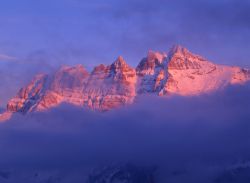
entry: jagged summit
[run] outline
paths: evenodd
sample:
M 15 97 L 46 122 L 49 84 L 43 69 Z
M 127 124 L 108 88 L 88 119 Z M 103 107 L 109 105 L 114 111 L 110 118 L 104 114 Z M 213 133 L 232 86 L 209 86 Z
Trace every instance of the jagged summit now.
M 88 73 L 86 69 L 81 65 L 71 67 L 67 66 L 62 67 L 52 75 L 42 74 L 37 75 L 27 86 L 20 89 L 16 96 L 11 99 L 8 103 L 5 115 L 0 115 L 0 120 L 8 118 L 11 113 L 17 112 L 26 113 L 34 111 L 42 111 L 59 105 L 64 102 L 97 110 L 105 111 L 125 105 L 133 103 L 135 98 L 143 93 L 162 95 L 167 95 L 176 94 L 185 96 L 190 95 L 197 95 L 210 92 L 221 89 L 230 84 L 242 84 L 250 80 L 250 70 L 237 67 L 232 67 L 215 64 L 197 55 L 192 53 L 185 48 L 177 45 L 171 48 L 167 54 L 150 50 L 145 58 L 143 58 L 136 68 L 130 67 L 120 55 L 111 65 L 106 66 L 102 64 L 94 68 L 92 72 Z
M 126 65 L 127 64 L 123 57 L 122 56 L 118 56 L 116 60 L 113 64 L 122 65 Z
M 95 73 L 101 72 L 105 70 L 106 68 L 107 67 L 103 64 L 101 64 L 95 67 L 94 68 L 92 72 L 92 74 Z
M 164 66 L 162 65 L 165 59 L 166 61 L 167 55 L 167 54 L 159 52 L 154 52 L 156 51 L 149 50 L 147 57 L 143 58 L 136 68 L 137 74 L 142 75 L 140 76 L 147 74 L 154 74 L 156 67 L 160 67 Z
M 173 57 L 183 57 L 190 58 L 194 58 L 198 59 L 195 61 L 205 61 L 207 60 L 203 58 L 203 57 L 193 53 L 186 48 L 180 45 L 173 45 L 175 46 L 171 47 L 168 53 L 169 59 L 171 59 Z
M 166 53 L 159 52 L 151 50 L 149 50 L 147 55 L 147 59 L 150 61 L 155 61 L 159 63 L 161 63 L 165 60 L 163 59 L 166 59 L 167 55 Z
M 175 54 L 181 54 L 186 55 L 184 54 L 189 53 L 188 49 L 180 45 L 174 45 L 170 48 L 169 52 L 169 56 L 170 54 L 171 56 Z
M 117 70 L 125 69 L 129 67 L 129 66 L 126 62 L 122 56 L 119 56 L 116 60 L 116 61 L 112 63 L 111 68 Z
M 168 60 L 169 66 L 168 64 L 169 69 L 183 70 L 192 69 L 199 69 L 203 67 L 203 66 L 207 67 L 205 66 L 211 65 L 211 63 L 202 57 L 196 54 L 191 53 L 189 50 L 181 46 L 177 45 L 178 46 L 173 46 L 170 50 L 168 56 Z

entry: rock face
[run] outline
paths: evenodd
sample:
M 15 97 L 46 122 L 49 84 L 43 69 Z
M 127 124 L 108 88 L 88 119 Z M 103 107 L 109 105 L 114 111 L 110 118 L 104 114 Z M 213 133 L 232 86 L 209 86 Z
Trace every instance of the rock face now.
M 174 94 L 186 96 L 191 95 L 197 95 L 210 92 L 215 91 L 231 84 L 243 84 L 250 79 L 250 70 L 239 68 L 241 67 L 233 67 L 218 65 L 208 61 L 200 56 L 193 54 L 185 48 L 178 46 L 174 46 L 168 53 L 164 53 L 149 51 L 147 57 L 143 59 L 135 69 L 129 66 L 122 57 L 118 57 L 116 61 L 110 65 L 106 66 L 102 64 L 94 68 L 92 72 L 88 73 L 83 66 L 79 65 L 72 67 L 61 67 L 57 72 L 52 75 L 41 74 L 36 76 L 28 85 L 20 90 L 15 97 L 11 99 L 7 105 L 7 109 L 8 113 L 17 112 L 25 113 L 35 111 L 42 111 L 59 105 L 64 102 L 80 106 L 84 106 L 94 110 L 99 110 L 104 111 L 119 107 L 124 105 L 133 103 L 136 96 L 144 93 L 151 94 L 155 94 L 161 96 Z
M 212 63 L 197 55 L 191 54 L 187 49 L 177 46 L 170 51 L 167 62 L 168 62 L 168 71 L 169 77 L 167 82 L 164 87 L 163 92 L 168 93 L 173 93 L 183 95 L 196 95 L 201 93 L 214 91 L 223 87 L 229 84 L 243 83 L 249 79 L 249 74 L 246 73 L 245 70 L 238 67 L 232 67 L 217 65 Z
M 46 75 L 41 74 L 36 76 L 35 77 L 27 87 L 21 88 L 17 94 L 17 96 L 11 99 L 7 105 L 7 111 L 14 112 L 20 112 L 25 113 L 33 108 L 38 105 L 43 96 L 46 91 L 46 89 L 48 81 L 48 76 Z
M 122 57 L 118 57 L 118 59 L 112 64 L 108 66 L 100 65 L 95 68 L 91 74 L 89 78 L 86 86 L 83 91 L 85 104 L 89 107 L 93 109 L 108 110 L 128 103 L 132 103 L 136 94 L 136 78 L 137 78 L 135 70 L 126 63 Z
M 93 72 L 88 73 L 83 66 L 79 65 L 72 67 L 61 67 L 53 76 L 43 75 L 37 75 L 27 87 L 23 88 L 18 92 L 17 96 L 11 99 L 7 105 L 7 111 L 25 113 L 35 111 L 42 111 L 52 107 L 54 107 L 64 102 L 80 106 L 85 106 L 95 110 L 99 110 L 104 111 L 130 103 L 132 103 L 136 94 L 136 71 L 126 63 L 122 57 L 118 57 L 115 62 L 108 66 L 100 65 L 94 68 Z
M 147 58 L 143 59 L 140 63 L 137 68 L 138 81 L 140 82 L 139 87 L 138 93 L 149 93 L 156 92 L 158 95 L 175 94 L 187 96 L 188 95 L 197 95 L 217 90 L 224 87 L 229 84 L 245 83 L 249 78 L 249 70 L 244 69 L 237 67 L 233 67 L 218 65 L 208 61 L 200 56 L 193 54 L 186 49 L 180 46 L 174 46 L 167 55 L 156 52 L 150 52 Z
M 164 82 L 165 84 L 167 77 L 167 72 L 166 61 L 167 57 L 166 54 L 158 52 L 149 51 L 148 55 L 147 57 L 142 59 L 142 60 L 139 64 L 136 69 L 138 77 L 138 93 L 146 93 L 159 92 L 162 88 Z

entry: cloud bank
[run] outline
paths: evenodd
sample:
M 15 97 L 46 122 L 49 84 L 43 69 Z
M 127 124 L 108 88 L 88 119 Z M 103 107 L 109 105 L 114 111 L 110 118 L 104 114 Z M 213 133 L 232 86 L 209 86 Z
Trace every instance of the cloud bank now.
M 58 177 L 61 182 L 85 182 L 89 173 L 95 168 L 111 165 L 117 163 L 132 163 L 137 165 L 157 167 L 156 182 L 214 182 L 219 175 L 226 169 L 238 163 L 250 161 L 249 133 L 250 125 L 250 103 L 250 85 L 245 86 L 234 86 L 218 93 L 196 97 L 184 98 L 180 97 L 162 98 L 143 96 L 134 105 L 104 113 L 98 113 L 66 105 L 41 113 L 30 114 L 26 116 L 16 115 L 8 122 L 0 125 L 0 172 L 8 173 L 8 178 L 0 177 L 4 181 L 14 182 L 18 179 L 26 183 L 36 180 L 33 175 L 39 174 L 37 180 L 48 180 L 52 177 L 54 183 Z

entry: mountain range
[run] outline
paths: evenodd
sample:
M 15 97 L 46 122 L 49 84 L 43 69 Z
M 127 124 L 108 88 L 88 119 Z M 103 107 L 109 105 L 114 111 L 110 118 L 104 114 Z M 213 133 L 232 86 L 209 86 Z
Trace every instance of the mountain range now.
M 175 95 L 190 96 L 213 92 L 224 88 L 229 85 L 242 84 L 250 80 L 250 70 L 234 66 L 228 66 L 215 64 L 198 55 L 192 53 L 184 47 L 178 45 L 173 47 L 166 53 L 149 51 L 147 56 L 141 60 L 136 68 L 130 67 L 120 55 L 111 65 L 105 65 L 101 64 L 97 66 L 89 73 L 82 65 L 78 65 L 71 67 L 67 66 L 63 66 L 53 74 L 37 74 L 28 85 L 20 89 L 15 97 L 9 100 L 6 111 L 0 115 L 0 120 L 4 121 L 9 118 L 12 114 L 17 112 L 24 114 L 36 111 L 43 111 L 59 105 L 63 103 L 67 103 L 88 108 L 94 110 L 105 111 L 120 107 L 134 102 L 136 97 L 145 94 L 163 96 Z

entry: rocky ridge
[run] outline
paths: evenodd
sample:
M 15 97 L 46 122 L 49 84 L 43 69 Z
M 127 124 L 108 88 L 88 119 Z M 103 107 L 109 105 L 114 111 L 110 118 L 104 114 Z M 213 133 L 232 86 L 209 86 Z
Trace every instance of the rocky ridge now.
M 90 74 L 81 64 L 73 67 L 64 66 L 52 75 L 42 74 L 35 76 L 31 82 L 25 87 L 20 89 L 16 96 L 11 99 L 8 103 L 6 112 L 0 116 L 5 121 L 12 113 L 19 112 L 24 114 L 34 111 L 42 111 L 59 105 L 65 102 L 75 105 L 89 108 L 95 110 L 105 111 L 125 105 L 133 103 L 135 98 L 142 94 L 155 94 L 161 96 L 174 94 L 183 96 L 198 95 L 215 91 L 231 84 L 243 84 L 250 80 L 250 70 L 238 67 L 234 67 L 215 64 L 198 55 L 192 53 L 185 48 L 180 46 L 173 46 L 168 53 L 149 51 L 147 56 L 143 58 L 136 68 L 130 67 L 120 55 L 115 62 L 107 66 L 102 64 L 94 68 Z

